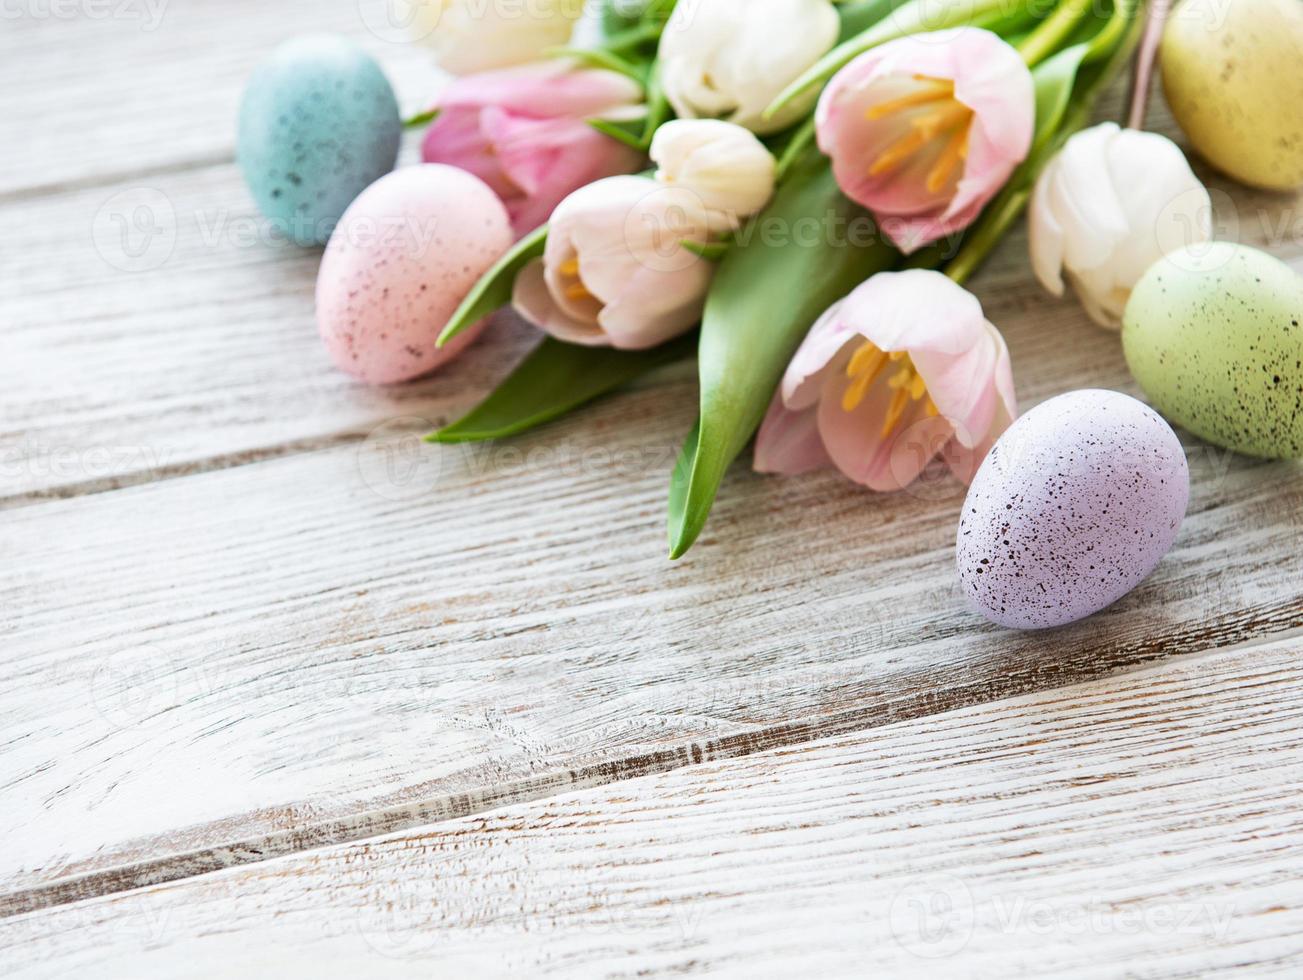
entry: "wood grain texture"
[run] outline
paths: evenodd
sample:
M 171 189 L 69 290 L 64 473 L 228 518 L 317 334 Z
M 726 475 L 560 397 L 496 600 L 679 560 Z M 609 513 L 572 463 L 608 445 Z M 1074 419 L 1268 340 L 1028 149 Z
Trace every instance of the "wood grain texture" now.
M 667 563 L 663 538 L 665 473 L 694 410 L 687 368 L 546 430 L 499 447 L 421 447 L 410 470 L 411 434 L 104 494 L 20 508 L 0 514 L 0 536 L 15 573 L 0 592 L 3 769 L 6 891 L 72 881 L 5 900 L 10 911 L 99 889 L 127 887 L 335 840 L 347 840 L 566 786 L 748 751 L 1080 680 L 1149 660 L 1303 626 L 1303 557 L 1295 546 L 1303 520 L 1303 485 L 1297 465 L 1254 462 L 1191 444 L 1192 504 L 1174 550 L 1138 590 L 1099 616 L 1048 635 L 994 629 L 964 608 L 953 568 L 953 533 L 963 488 L 947 478 L 892 497 L 866 494 L 831 474 L 791 481 L 733 472 L 702 542 L 685 563 Z M 1062 337 L 1027 321 L 1010 338 L 1017 362 L 1051 364 L 1024 388 L 1038 394 L 1087 383 L 1126 386 L 1115 338 L 1082 328 L 1066 359 Z
M 1176 659 L 1160 667 L 725 762 L 690 767 L 353 845 L 333 848 L 0 922 L 0 944 L 13 976 L 203 976 L 255 968 L 319 976 L 629 976 L 633 975 L 1098 977 L 1297 976 L 1303 969 L 1303 884 L 1296 873 L 1303 819 L 1297 804 L 1303 789 L 1303 639 Z
M 387 15 L 387 0 L 178 0 L 25 0 L 7 5 L 0 21 L 0 89 L 6 93 L 6 110 L 0 117 L 0 145 L 10 148 L 0 159 L 0 200 L 17 199 L 71 187 L 94 187 L 122 181 L 143 182 L 193 166 L 206 166 L 234 160 L 235 118 L 248 73 L 280 42 L 305 32 L 342 34 L 358 42 L 382 64 L 406 112 L 422 109 L 440 75 L 423 46 L 401 42 Z
M 453 372 L 383 391 L 355 385 L 331 367 L 315 335 L 311 295 L 319 253 L 279 244 L 253 210 L 230 155 L 242 79 L 277 42 L 308 27 L 355 35 L 383 61 L 408 109 L 439 83 L 424 52 L 366 33 L 385 0 L 167 3 L 156 29 L 144 30 L 149 5 L 117 5 L 123 16 L 38 16 L 32 3 L 0 31 L 0 145 L 20 148 L 0 158 L 0 624 L 7 641 L 0 653 L 0 912 L 10 913 L 367 837 L 571 790 L 888 724 L 1085 680 L 1154 660 L 1297 629 L 1303 622 L 1298 535 L 1303 518 L 1300 468 L 1238 459 L 1192 442 L 1192 512 L 1173 553 L 1135 594 L 1088 624 L 1026 637 L 992 629 L 962 609 L 950 563 L 961 488 L 943 479 L 890 499 L 863 494 L 829 474 L 785 482 L 734 471 L 700 545 L 682 565 L 664 561 L 663 514 L 668 468 L 695 411 L 692 365 L 672 367 L 576 418 L 496 448 L 418 447 L 411 438 L 474 404 L 534 338 L 505 317 Z M 1009 339 L 1024 406 L 1074 386 L 1131 387 L 1114 337 L 1093 329 L 1072 300 L 1049 301 L 1029 277 L 1022 231 L 1013 234 L 973 285 Z M 1221 236 L 1263 245 L 1303 265 L 1299 199 L 1235 188 L 1211 178 Z M 142 208 L 156 230 L 147 243 L 121 234 Z

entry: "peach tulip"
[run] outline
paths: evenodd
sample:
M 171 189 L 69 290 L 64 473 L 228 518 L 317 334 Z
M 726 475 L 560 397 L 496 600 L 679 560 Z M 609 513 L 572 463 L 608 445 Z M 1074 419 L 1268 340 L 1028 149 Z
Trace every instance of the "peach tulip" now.
M 427 131 L 422 150 L 425 161 L 449 164 L 476 174 L 505 202 L 518 238 L 546 222 L 554 207 L 570 192 L 599 178 L 636 171 L 644 160 L 637 151 L 593 129 L 586 121 L 593 117 L 616 118 L 641 110 L 642 87 L 621 73 L 597 69 L 575 69 L 564 59 L 454 79 L 440 94 L 436 106 L 440 113 Z
M 526 319 L 561 340 L 582 345 L 636 349 L 652 347 L 691 328 L 699 320 L 715 265 L 683 247 L 683 241 L 708 242 L 710 219 L 697 194 L 686 188 L 667 186 L 645 176 L 617 176 L 591 183 L 568 196 L 553 212 L 543 257 L 526 265 L 516 277 L 512 305 Z
M 1008 427 L 1017 413 L 1009 356 L 1001 334 L 985 318 L 977 298 L 940 272 L 919 269 L 876 274 L 827 310 L 814 326 L 790 363 L 756 439 L 755 470 L 789 475 L 834 464 L 846 477 L 877 491 L 897 490 L 910 484 L 939 453 L 962 481 L 968 482 L 998 436 Z
M 1031 75 L 1018 52 L 995 34 L 978 28 L 964 27 L 900 38 L 861 54 L 836 74 L 822 93 L 815 113 L 819 147 L 832 159 L 835 177 L 845 194 L 872 211 L 887 238 L 907 253 L 968 226 L 1029 152 L 1034 126 L 1034 90 Z

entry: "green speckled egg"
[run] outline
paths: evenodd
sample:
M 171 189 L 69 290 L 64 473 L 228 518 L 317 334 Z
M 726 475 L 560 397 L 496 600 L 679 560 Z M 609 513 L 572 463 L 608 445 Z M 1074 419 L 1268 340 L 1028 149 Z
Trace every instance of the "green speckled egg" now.
M 1278 259 L 1244 245 L 1216 243 L 1184 247 L 1155 262 L 1136 285 L 1125 308 L 1122 339 L 1128 366 L 1154 406 L 1171 421 L 1210 442 L 1253 456 L 1294 459 L 1303 456 L 1303 278 Z

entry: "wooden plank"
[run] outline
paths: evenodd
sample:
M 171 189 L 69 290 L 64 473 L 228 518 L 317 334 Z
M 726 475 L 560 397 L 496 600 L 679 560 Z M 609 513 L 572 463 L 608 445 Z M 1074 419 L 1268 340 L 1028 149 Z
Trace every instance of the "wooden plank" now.
M 441 77 L 423 46 L 401 42 L 387 20 L 385 0 L 283 0 L 272 6 L 259 0 L 91 0 L 74 4 L 62 0 L 38 0 L 7 6 L 0 38 L 0 89 L 6 93 L 6 110 L 0 118 L 0 145 L 13 149 L 0 156 L 0 200 L 71 186 L 98 186 L 120 181 L 146 181 L 179 168 L 233 160 L 236 115 L 244 84 L 252 69 L 281 41 L 301 33 L 338 33 L 354 39 L 380 61 L 407 112 L 423 107 Z
M 735 760 L 692 767 L 390 836 L 0 922 L 0 941 L 13 976 L 179 976 L 207 962 L 231 973 L 282 963 L 317 976 L 484 975 L 491 976 L 808 975 L 1049 977 L 1295 975 L 1303 970 L 1303 885 L 1297 873 L 1303 826 L 1298 800 L 1303 788 L 1303 640 L 1176 659 L 1160 667 Z
M 1259 463 L 1191 444 L 1192 505 L 1173 552 L 1145 584 L 1103 615 L 1048 635 L 994 629 L 964 609 L 953 569 L 954 528 L 963 488 L 948 479 L 893 496 L 867 494 L 830 473 L 792 481 L 732 472 L 704 538 L 686 562 L 667 562 L 663 534 L 666 471 L 693 414 L 693 381 L 687 369 L 538 433 L 501 446 L 428 449 L 408 472 L 409 435 L 0 513 L 0 543 L 11 574 L 0 586 L 0 692 L 0 781 L 11 798 L 0 817 L 8 847 L 0 865 L 10 910 L 218 867 L 310 845 L 352 839 L 521 797 L 874 725 L 1084 679 L 1159 658 L 1303 626 L 1302 482 L 1297 465 Z M 1026 320 L 1011 340 L 1031 399 L 1081 384 L 1125 385 L 1116 338 L 1082 327 L 1053 332 Z
M 5 356 L 0 357 L 0 507 L 108 489 L 352 441 L 394 416 L 418 416 L 436 422 L 455 417 L 489 391 L 535 336 L 527 328 L 503 328 L 450 370 L 421 382 L 379 390 L 356 384 L 332 367 L 315 332 L 312 298 L 319 252 L 288 246 L 259 218 L 233 164 L 219 163 L 46 194 L 6 204 L 5 234 L 0 235 L 0 322 L 5 323 Z M 1089 339 L 1092 349 L 1113 348 L 1116 341 L 1096 336 L 1073 300 L 1054 302 L 1030 279 L 1024 233 L 1019 228 L 974 283 L 990 314 L 1010 335 L 1022 390 L 1060 390 L 1069 383 L 1113 384 L 1110 372 L 1071 361 L 1073 344 L 1054 350 L 1031 335 Z M 1254 192 L 1213 181 L 1222 236 L 1262 244 L 1303 269 L 1303 197 Z M 176 17 L 219 17 L 220 7 L 174 4 Z M 156 234 L 123 236 L 123 222 L 133 229 L 139 206 Z M 202 115 L 207 129 L 222 129 L 227 115 Z M 219 89 L 237 85 L 233 68 Z M 245 51 L 244 44 L 210 47 Z

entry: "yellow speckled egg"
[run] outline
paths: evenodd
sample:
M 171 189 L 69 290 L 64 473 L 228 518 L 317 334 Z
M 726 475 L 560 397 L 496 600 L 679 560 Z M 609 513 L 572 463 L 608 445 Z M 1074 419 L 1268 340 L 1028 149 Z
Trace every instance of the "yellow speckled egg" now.
M 1271 189 L 1286 190 L 1303 185 L 1303 3 L 1298 0 L 1184 0 L 1171 14 L 1161 45 L 1161 65 L 1165 94 L 1174 116 L 1196 150 L 1211 163 L 1240 182 Z

